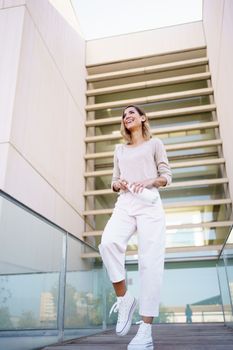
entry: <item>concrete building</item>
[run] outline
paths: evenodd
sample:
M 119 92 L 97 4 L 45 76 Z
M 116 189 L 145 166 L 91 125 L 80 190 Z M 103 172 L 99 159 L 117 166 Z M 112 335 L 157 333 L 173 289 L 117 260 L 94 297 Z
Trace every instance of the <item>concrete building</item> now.
M 173 184 L 160 192 L 167 215 L 166 268 L 162 319 L 166 322 L 180 321 L 185 323 L 184 311 L 185 305 L 213 297 L 221 292 L 215 265 L 232 225 L 233 172 L 232 159 L 233 101 L 232 97 L 233 85 L 233 2 L 229 0 L 203 0 L 203 21 L 93 40 L 85 41 L 70 2 L 51 0 L 1 0 L 0 6 L 0 183 L 1 194 L 12 198 L 58 227 L 51 227 L 28 214 L 21 216 L 4 198 L 0 201 L 1 239 L 0 251 L 2 276 L 11 276 L 50 272 L 56 286 L 60 283 L 58 276 L 61 266 L 72 274 L 75 270 L 85 281 L 85 293 L 92 292 L 93 286 L 96 296 L 102 287 L 96 287 L 99 281 L 99 273 L 100 259 L 97 249 L 103 228 L 112 211 L 116 196 L 110 189 L 113 161 L 113 151 L 116 143 L 122 142 L 119 132 L 121 109 L 132 101 L 144 108 L 149 117 L 153 133 L 162 139 L 166 147 L 173 174 Z M 128 276 L 131 282 L 129 287 L 137 293 L 137 236 L 130 241 L 127 256 Z M 220 304 L 203 306 L 195 305 L 197 321 L 217 322 L 225 319 Z M 60 236 L 60 229 L 71 234 L 66 245 L 69 253 L 64 266 L 60 263 L 64 257 L 64 236 Z M 60 295 L 57 302 L 64 302 L 65 295 Z M 177 298 L 171 297 L 171 285 Z M 97 296 L 95 305 L 101 304 Z M 13 284 L 9 283 L 9 288 L 14 290 Z

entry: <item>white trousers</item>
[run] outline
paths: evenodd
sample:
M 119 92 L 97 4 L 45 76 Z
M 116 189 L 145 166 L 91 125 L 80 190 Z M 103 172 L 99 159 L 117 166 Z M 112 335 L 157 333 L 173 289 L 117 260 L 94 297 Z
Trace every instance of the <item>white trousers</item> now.
M 105 227 L 99 249 L 103 262 L 107 270 L 110 279 L 113 283 L 121 281 L 125 279 L 125 255 L 128 241 L 133 234 L 137 231 L 138 237 L 138 255 L 139 277 L 139 314 L 142 316 L 158 316 L 159 310 L 160 295 L 164 268 L 165 242 L 165 215 L 159 193 L 159 198 L 155 204 L 146 203 L 128 191 L 119 195 L 112 215 Z M 158 191 L 155 187 L 153 190 Z

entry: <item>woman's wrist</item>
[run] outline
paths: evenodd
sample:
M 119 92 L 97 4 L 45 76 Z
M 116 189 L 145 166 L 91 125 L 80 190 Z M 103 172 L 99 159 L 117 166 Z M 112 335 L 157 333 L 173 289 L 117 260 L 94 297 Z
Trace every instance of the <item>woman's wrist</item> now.
M 127 187 L 128 183 L 126 180 L 122 179 L 118 180 L 120 181 L 116 181 L 112 184 L 112 188 L 115 192 L 119 192 L 120 190 L 125 191 L 129 190 L 128 189 Z
M 154 181 L 153 185 L 158 188 L 161 187 L 162 187 L 166 186 L 167 182 L 167 179 L 166 178 L 161 176 L 161 177 L 156 178 Z

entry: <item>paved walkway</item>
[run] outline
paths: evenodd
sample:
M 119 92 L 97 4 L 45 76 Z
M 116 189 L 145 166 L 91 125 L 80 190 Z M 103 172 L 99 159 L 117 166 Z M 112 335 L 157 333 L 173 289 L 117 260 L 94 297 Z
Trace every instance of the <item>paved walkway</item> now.
M 153 325 L 153 330 L 154 346 L 155 350 L 233 350 L 233 329 L 227 327 L 222 324 L 159 324 L 157 325 Z M 136 333 L 138 326 L 133 325 L 129 333 L 123 337 L 116 336 L 114 330 L 110 330 L 91 336 L 84 337 L 74 340 L 67 341 L 61 344 L 47 347 L 42 350 L 127 350 L 127 345 Z

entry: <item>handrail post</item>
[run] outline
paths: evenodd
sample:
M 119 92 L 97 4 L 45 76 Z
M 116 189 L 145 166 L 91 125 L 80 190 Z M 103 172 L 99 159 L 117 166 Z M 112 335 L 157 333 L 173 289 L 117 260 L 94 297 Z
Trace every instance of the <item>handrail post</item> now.
M 221 303 L 223 318 L 224 324 L 226 324 L 225 313 L 223 302 L 222 290 L 221 286 L 220 277 L 220 273 L 219 269 L 220 269 L 219 265 L 220 261 L 220 258 L 219 258 L 216 264 L 216 268 L 218 281 L 219 289 L 220 293 Z
M 103 304 L 102 313 L 103 316 L 102 321 L 102 329 L 105 330 L 106 330 L 107 326 L 107 318 L 106 320 L 107 314 L 106 316 L 107 308 L 107 302 L 106 297 L 107 299 L 106 286 L 106 270 L 103 264 L 102 269 L 103 282 L 102 285 L 102 306 Z
M 229 298 L 229 302 L 230 302 L 229 304 L 231 308 L 231 315 L 233 315 L 233 307 L 231 293 L 230 287 L 230 283 L 228 274 L 228 270 L 226 261 L 225 252 L 223 252 L 223 259 L 225 272 L 227 284 L 227 290 Z
M 59 283 L 58 304 L 58 314 L 57 318 L 58 324 L 58 341 L 61 342 L 64 340 L 64 329 L 65 309 L 65 299 L 66 279 L 67 258 L 67 248 L 68 234 L 67 232 L 63 234 L 62 253 L 62 260 L 60 274 Z

